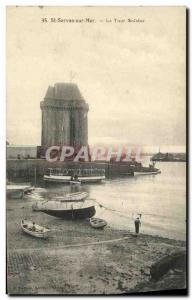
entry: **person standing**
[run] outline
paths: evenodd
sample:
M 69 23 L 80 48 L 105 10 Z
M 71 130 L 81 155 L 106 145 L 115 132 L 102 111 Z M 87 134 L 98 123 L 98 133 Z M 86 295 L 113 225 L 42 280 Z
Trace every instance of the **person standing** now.
M 141 222 L 139 217 L 137 217 L 134 222 L 135 226 L 135 233 L 138 234 L 139 234 L 139 230 L 141 225 Z

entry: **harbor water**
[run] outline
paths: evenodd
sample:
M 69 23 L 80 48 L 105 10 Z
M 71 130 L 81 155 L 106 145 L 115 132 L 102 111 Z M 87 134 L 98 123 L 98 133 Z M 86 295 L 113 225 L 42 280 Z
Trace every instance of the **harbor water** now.
M 141 223 L 142 221 L 141 232 L 175 239 L 186 240 L 186 163 L 180 162 L 160 162 L 155 165 L 161 170 L 161 174 L 155 175 L 140 175 L 132 177 L 122 177 L 114 179 L 109 179 L 100 184 L 82 184 L 78 186 L 72 186 L 63 184 L 38 186 L 33 195 L 27 196 L 35 200 L 51 199 L 56 196 L 61 196 L 66 193 L 81 191 L 88 191 L 90 199 L 94 199 L 96 204 L 96 216 L 105 219 L 110 227 L 121 229 L 126 229 L 134 232 L 134 220 L 137 214 L 141 214 Z

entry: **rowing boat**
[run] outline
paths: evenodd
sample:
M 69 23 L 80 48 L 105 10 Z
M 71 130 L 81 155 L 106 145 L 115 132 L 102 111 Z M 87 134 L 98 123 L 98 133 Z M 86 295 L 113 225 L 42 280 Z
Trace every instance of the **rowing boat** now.
M 50 230 L 46 228 L 36 224 L 33 222 L 26 220 L 21 220 L 21 227 L 24 232 L 34 237 L 41 238 L 47 238 L 51 230 Z
M 104 228 L 107 224 L 108 223 L 104 220 L 99 218 L 90 218 L 90 225 L 94 228 L 98 228 L 96 229 L 100 228 Z

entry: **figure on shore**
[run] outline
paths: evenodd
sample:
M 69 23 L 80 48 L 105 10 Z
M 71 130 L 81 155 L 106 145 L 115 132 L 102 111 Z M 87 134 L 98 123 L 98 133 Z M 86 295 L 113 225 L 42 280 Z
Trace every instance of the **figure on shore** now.
M 139 217 L 137 217 L 134 222 L 135 224 L 135 233 L 138 234 L 139 234 L 139 230 L 141 225 L 141 222 Z

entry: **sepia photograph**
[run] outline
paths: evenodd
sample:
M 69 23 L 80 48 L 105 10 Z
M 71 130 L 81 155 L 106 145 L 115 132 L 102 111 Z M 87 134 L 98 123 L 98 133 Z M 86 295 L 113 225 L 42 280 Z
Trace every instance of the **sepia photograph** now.
M 182 6 L 14 6 L 6 6 L 6 269 L 7 295 L 104 295 L 143 295 L 151 293 L 155 295 L 186 295 L 188 290 L 187 277 L 187 108 L 187 8 Z

